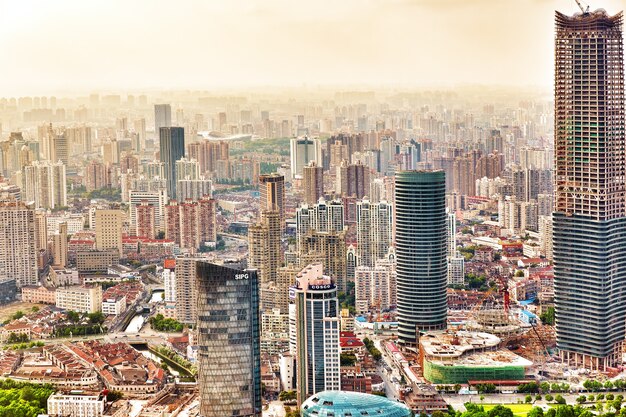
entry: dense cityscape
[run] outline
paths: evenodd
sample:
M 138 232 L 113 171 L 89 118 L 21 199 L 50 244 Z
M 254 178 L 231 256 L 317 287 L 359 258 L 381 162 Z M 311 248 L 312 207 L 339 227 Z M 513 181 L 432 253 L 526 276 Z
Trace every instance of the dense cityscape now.
M 406 417 L 626 417 L 626 355 L 626 130 L 622 12 L 595 11 L 579 0 L 554 16 L 554 64 L 553 91 L 536 87 L 383 88 L 379 87 L 268 87 L 217 92 L 207 89 L 93 90 L 82 93 L 0 97 L 0 416 L 99 417 L 353 417 L 357 416 Z

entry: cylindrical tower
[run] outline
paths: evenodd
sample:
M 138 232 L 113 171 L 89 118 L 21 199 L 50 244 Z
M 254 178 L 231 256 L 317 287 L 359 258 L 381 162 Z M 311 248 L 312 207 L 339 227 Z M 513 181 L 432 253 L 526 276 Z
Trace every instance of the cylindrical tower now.
M 397 277 L 397 301 L 400 342 L 409 345 L 417 344 L 417 332 L 442 329 L 446 327 L 447 311 L 447 277 L 446 246 L 445 175 L 444 171 L 401 171 L 396 174 L 395 181 Z

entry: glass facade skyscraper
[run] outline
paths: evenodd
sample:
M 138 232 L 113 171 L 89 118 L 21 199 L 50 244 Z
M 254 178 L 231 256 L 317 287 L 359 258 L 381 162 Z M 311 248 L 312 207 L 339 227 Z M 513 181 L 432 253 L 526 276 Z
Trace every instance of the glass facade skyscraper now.
M 198 381 L 200 408 L 199 415 L 203 417 L 262 417 L 261 391 L 260 358 L 259 285 L 256 271 L 234 269 L 198 260 L 196 285 L 197 293 Z
M 622 13 L 610 17 L 603 9 L 571 16 L 556 12 L 555 68 L 555 210 L 553 217 L 554 273 L 557 345 L 562 359 L 578 367 L 603 370 L 621 363 L 626 327 L 626 190 L 623 39 L 622 34 Z
M 417 345 L 418 332 L 445 329 L 447 317 L 447 221 L 445 202 L 445 173 L 441 171 L 399 171 L 395 177 L 397 281 L 398 334 L 400 342 L 407 345 Z
M 161 127 L 159 133 L 160 141 L 159 145 L 160 149 L 160 161 L 164 163 L 165 167 L 164 167 L 166 178 L 168 198 L 176 198 L 176 184 L 177 180 L 176 169 L 176 162 L 185 156 L 184 129 L 181 127 Z
M 340 347 L 339 343 L 340 323 L 338 308 L 337 288 L 330 277 L 323 275 L 323 264 L 310 264 L 297 275 L 297 285 L 291 288 L 291 294 L 295 309 L 296 360 L 297 366 L 297 396 L 299 404 L 315 393 L 326 390 L 340 390 Z

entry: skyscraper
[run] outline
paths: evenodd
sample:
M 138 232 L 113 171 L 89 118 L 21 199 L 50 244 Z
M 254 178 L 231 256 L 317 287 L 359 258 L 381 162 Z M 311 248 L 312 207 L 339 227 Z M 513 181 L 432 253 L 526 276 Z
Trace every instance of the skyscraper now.
M 396 226 L 397 282 L 398 332 L 400 342 L 409 345 L 417 344 L 418 332 L 442 329 L 446 327 L 447 311 L 447 265 L 446 261 L 447 247 L 447 235 L 445 203 L 445 173 L 441 171 L 399 171 L 395 178 Z
M 259 284 L 255 270 L 239 270 L 204 262 L 197 262 L 196 286 L 197 290 L 198 368 L 198 385 L 200 404 L 199 414 L 204 417 L 222 417 L 226 416 L 261 417 L 262 413 L 261 392 L 259 294 Z
M 316 204 L 320 197 L 323 197 L 324 193 L 323 174 L 323 168 L 313 161 L 303 168 L 303 178 L 302 187 L 304 196 L 303 197 L 304 202 L 311 205 Z
M 155 136 L 160 139 L 160 129 L 163 127 L 171 127 L 171 108 L 170 104 L 154 104 L 155 118 Z
M 303 168 L 313 160 L 318 166 L 322 166 L 322 156 L 321 145 L 319 139 L 311 139 L 305 136 L 301 138 L 295 138 L 291 139 L 290 147 L 291 171 L 293 176 L 301 176 L 303 173 Z
M 603 370 L 621 363 L 623 346 L 626 333 L 626 244 L 626 174 L 624 118 L 624 72 L 622 26 L 622 13 L 610 17 L 603 9 L 571 16 L 556 12 L 555 63 L 555 211 L 553 215 L 553 237 L 557 347 L 562 359 L 581 367 Z
M 181 127 L 164 127 L 160 129 L 160 161 L 164 163 L 165 174 L 167 182 L 167 190 L 169 198 L 174 198 L 176 194 L 177 168 L 177 161 L 184 157 L 185 150 L 184 135 L 184 129 Z
M 295 325 L 297 360 L 297 398 L 299 404 L 315 393 L 326 390 L 340 390 L 339 345 L 339 323 L 337 288 L 329 276 L 323 275 L 323 268 L 321 264 L 312 264 L 303 269 L 297 276 L 296 286 L 292 288 L 294 296 L 293 303 L 295 307 Z
M 0 202 L 0 283 L 11 279 L 15 280 L 18 287 L 29 285 L 36 285 L 38 281 L 37 258 L 36 259 L 35 238 L 34 210 L 22 202 Z
M 278 211 L 280 215 L 281 225 L 281 231 L 284 227 L 285 221 L 285 181 L 284 176 L 276 173 L 263 175 L 259 176 L 260 200 L 260 212 L 267 211 Z

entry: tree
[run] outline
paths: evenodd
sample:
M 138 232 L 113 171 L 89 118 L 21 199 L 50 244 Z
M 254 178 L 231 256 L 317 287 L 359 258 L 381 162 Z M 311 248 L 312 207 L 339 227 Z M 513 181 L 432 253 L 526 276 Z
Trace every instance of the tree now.
M 35 313 L 39 312 L 39 310 L 40 310 L 38 306 L 33 306 L 31 309 L 31 311 Z
M 580 395 L 576 400 L 576 401 L 578 404 L 582 404 L 586 402 L 587 400 L 587 399 L 585 395 Z
M 535 398 L 536 401 L 540 401 L 542 398 L 543 397 L 539 394 L 538 393 L 535 397 Z
M 544 312 L 539 315 L 540 320 L 541 319 L 542 324 L 547 324 L 551 326 L 554 325 L 554 307 L 548 307 Z
M 550 384 L 547 382 L 543 382 L 540 384 L 540 388 L 543 393 L 548 393 L 550 389 Z
M 79 313 L 75 312 L 76 311 L 68 310 L 66 314 L 69 321 L 76 323 L 79 321 L 80 321 L 80 317 Z
M 613 383 L 609 380 L 607 380 L 604 384 L 604 388 L 607 390 L 610 390 L 614 388 Z
M 545 400 L 549 402 L 554 400 L 553 396 L 551 394 L 547 394 L 546 396 L 545 394 Z
M 572 406 L 564 405 L 560 406 L 558 406 L 556 410 L 556 417 L 575 417 L 574 411 Z
M 595 400 L 595 396 L 592 394 L 588 395 L 587 396 L 587 400 L 590 402 L 594 402 Z
M 89 313 L 88 316 L 90 323 L 96 324 L 100 324 L 104 322 L 105 321 L 105 317 L 103 313 L 101 312 L 95 312 L 93 313 Z
M 614 395 L 611 393 L 605 395 L 607 396 L 605 397 L 607 401 L 611 401 L 614 400 Z
M 525 403 L 531 403 L 533 399 L 531 395 L 529 394 L 528 393 L 525 397 Z
M 559 394 L 557 395 L 556 395 L 555 399 L 554 399 L 557 404 L 566 404 L 566 400 Z
M 459 384 L 455 384 L 453 388 L 454 390 L 454 392 L 458 393 L 461 389 L 461 385 Z
M 12 317 L 14 320 L 18 320 L 22 318 L 25 315 L 23 311 L 19 310 L 15 312 Z
M 535 406 L 537 407 L 534 407 L 528 412 L 527 417 L 544 417 L 543 409 L 541 407 Z
M 502 405 L 498 405 L 488 411 L 487 413 L 487 417 L 514 417 L 514 415 L 511 409 L 503 406 Z
M 347 353 L 341 353 L 340 356 L 340 364 L 342 367 L 347 366 L 354 366 L 357 361 L 357 358 L 355 354 L 350 352 L 345 352 Z

